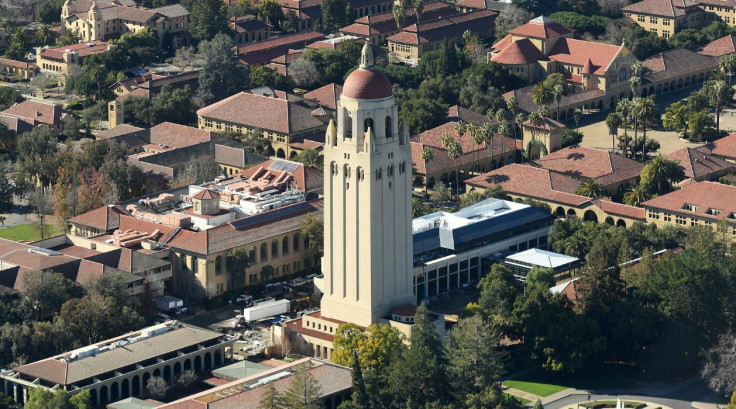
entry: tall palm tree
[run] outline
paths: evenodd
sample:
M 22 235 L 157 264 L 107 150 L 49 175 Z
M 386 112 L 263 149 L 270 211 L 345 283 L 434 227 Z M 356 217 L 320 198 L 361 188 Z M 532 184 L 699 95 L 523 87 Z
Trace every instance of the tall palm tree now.
M 532 136 L 532 140 L 536 140 L 537 127 L 541 125 L 543 121 L 543 117 L 541 116 L 539 112 L 533 112 L 528 115 L 528 120 L 531 126 L 530 129 Z M 528 147 L 523 145 L 523 148 L 526 152 L 528 160 L 531 158 L 530 152 L 528 152 Z
M 597 198 L 605 195 L 605 191 L 595 178 L 589 178 L 582 182 L 576 192 L 577 195 L 593 198 Z
M 498 128 L 498 133 L 504 137 L 502 140 L 502 157 L 501 161 L 498 165 L 498 167 L 505 166 L 506 162 L 505 152 L 507 141 L 508 140 L 504 138 L 509 138 L 511 135 L 511 127 L 508 121 L 504 120 L 505 121 L 500 122 Z M 514 143 L 515 145 L 515 138 Z
M 624 156 L 628 157 L 628 139 L 629 141 L 628 132 L 628 122 L 630 118 L 631 114 L 631 104 L 630 100 L 625 99 L 621 99 L 617 105 L 616 110 L 619 114 L 622 120 L 624 129 L 624 134 L 623 136 L 624 142 L 622 145 L 622 149 Z
M 645 98 L 639 98 L 637 106 L 637 112 L 641 119 L 643 126 L 643 143 L 642 148 L 641 161 L 644 162 L 646 155 L 646 135 L 648 122 L 652 119 L 657 111 L 657 106 L 654 100 L 653 96 L 649 96 Z
M 541 105 L 538 110 L 538 112 L 541 118 L 543 119 L 549 117 L 549 109 L 547 105 Z
M 475 144 L 476 136 L 479 132 L 479 128 L 478 124 L 472 121 L 465 125 L 465 132 L 461 135 L 459 134 L 458 142 L 462 141 L 462 137 L 466 134 L 469 134 L 472 142 Z M 473 148 L 472 163 L 471 171 L 475 166 L 477 150 Z M 456 127 L 457 129 L 457 124 Z
M 559 112 L 560 114 L 560 105 L 562 97 L 565 93 L 565 89 L 563 85 L 561 84 L 556 84 L 553 89 L 554 97 L 556 104 L 556 117 L 555 119 L 559 121 L 560 119 Z
M 635 97 L 635 98 L 631 100 L 630 110 L 629 112 L 633 120 L 634 130 L 633 146 L 637 146 L 638 138 L 638 134 L 639 120 L 641 116 L 639 110 L 640 106 L 639 97 Z M 635 159 L 635 154 L 632 146 L 632 155 Z
M 731 79 L 736 71 L 736 56 L 733 54 L 728 54 L 721 57 L 719 61 L 719 67 L 722 72 L 728 77 L 728 82 L 729 88 L 731 85 Z
M 706 92 L 711 102 L 711 104 L 715 106 L 716 126 L 718 132 L 720 129 L 720 114 L 723 106 L 732 95 L 733 91 L 724 80 L 717 79 L 710 81 L 706 84 Z
M 428 193 L 428 185 L 429 173 L 427 169 L 427 164 L 434 159 L 434 154 L 429 148 L 425 146 L 422 151 L 421 158 L 423 162 L 425 171 L 425 197 Z
M 624 194 L 623 200 L 627 205 L 634 206 L 640 206 L 644 202 L 650 199 L 651 195 L 648 188 L 642 183 L 640 183 Z
M 522 134 L 521 140 L 523 141 L 523 124 L 526 120 L 526 116 L 524 113 L 520 112 L 519 113 L 515 115 L 513 119 L 515 127 L 515 130 L 517 126 L 518 127 Z M 516 159 L 517 151 L 516 135 L 515 137 L 514 148 L 514 153 Z
M 511 113 L 512 120 L 515 117 L 519 108 L 519 104 L 518 100 L 516 96 L 512 96 L 506 101 L 507 107 L 507 108 Z M 516 128 L 514 127 L 513 129 L 514 139 L 516 139 Z
M 485 123 L 480 127 L 476 125 L 472 128 L 471 137 L 473 141 L 475 147 L 477 146 L 479 148 L 485 142 L 485 138 L 484 131 L 485 133 L 485 128 L 491 125 L 490 123 Z M 480 153 L 478 149 L 474 149 L 473 156 L 473 162 L 472 171 L 476 171 L 476 160 Z
M 492 123 L 488 122 L 483 124 L 479 133 L 481 137 L 482 141 L 488 149 L 490 158 L 489 169 L 493 169 L 493 155 L 494 139 L 496 128 Z
M 459 188 L 459 167 L 458 158 L 463 154 L 462 147 L 459 142 L 454 139 L 449 133 L 445 133 L 442 139 L 442 143 L 443 147 L 447 150 L 448 157 L 453 161 L 455 168 L 456 190 L 455 198 L 458 198 Z
M 635 61 L 631 66 L 631 73 L 630 80 L 631 90 L 634 97 L 638 96 L 637 95 L 637 90 L 642 81 L 642 77 L 641 77 L 643 69 L 642 68 L 642 63 L 639 61 Z
M 618 129 L 621 125 L 622 119 L 620 115 L 616 112 L 611 112 L 606 116 L 605 122 L 609 130 L 609 134 L 612 138 L 612 150 L 615 154 L 616 148 L 616 138 L 618 133 Z

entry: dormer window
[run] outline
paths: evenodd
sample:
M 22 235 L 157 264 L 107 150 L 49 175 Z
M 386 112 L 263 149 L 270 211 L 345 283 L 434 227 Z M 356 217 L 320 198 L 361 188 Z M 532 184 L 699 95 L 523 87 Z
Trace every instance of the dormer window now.
M 736 220 L 736 213 L 732 212 L 726 217 L 727 219 Z
M 696 205 L 685 203 L 682 207 L 683 210 L 686 210 L 692 212 L 696 212 L 698 208 L 698 206 Z
M 716 216 L 720 215 L 721 211 L 722 210 L 711 208 L 709 208 L 706 212 L 706 214 L 714 216 Z

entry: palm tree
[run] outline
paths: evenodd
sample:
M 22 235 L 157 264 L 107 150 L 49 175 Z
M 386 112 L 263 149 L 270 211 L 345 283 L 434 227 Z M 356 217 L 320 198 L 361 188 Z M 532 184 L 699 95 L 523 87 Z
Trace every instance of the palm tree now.
M 582 229 L 578 229 L 575 233 L 567 237 L 564 241 L 564 252 L 568 255 L 576 257 L 580 259 L 584 259 L 587 254 L 589 250 L 588 241 Z
M 720 58 L 719 63 L 719 68 L 724 74 L 728 76 L 728 82 L 729 88 L 731 85 L 731 79 L 733 75 L 736 71 L 736 56 L 733 54 L 727 54 Z
M 650 199 L 651 195 L 647 186 L 644 183 L 640 183 L 624 194 L 624 201 L 627 205 L 634 206 L 640 206 L 644 202 Z
M 489 169 L 492 169 L 493 157 L 493 149 L 495 130 L 493 124 L 489 122 L 485 122 L 481 128 L 479 134 L 481 139 L 481 143 L 485 143 L 485 144 L 489 151 L 490 157 Z
M 671 188 L 672 184 L 680 181 L 685 178 L 684 169 L 677 161 L 668 159 L 661 155 L 658 155 L 648 164 L 644 168 L 641 173 L 641 180 L 640 184 L 650 188 L 655 187 L 658 194 L 664 192 L 665 185 Z
M 629 140 L 627 128 L 628 128 L 628 121 L 631 115 L 631 104 L 630 100 L 622 99 L 617 105 L 616 110 L 619 114 L 622 120 L 624 129 L 624 133 L 623 137 L 624 141 L 622 145 L 622 149 L 624 156 L 628 157 L 628 140 Z
M 523 124 L 526 120 L 526 116 L 524 113 L 520 112 L 519 113 L 515 115 L 513 119 L 515 127 L 514 128 L 518 127 L 522 133 L 522 142 L 523 140 Z M 515 157 L 516 159 L 517 151 L 516 134 L 515 136 L 514 149 Z
M 641 116 L 639 110 L 640 106 L 639 102 L 640 98 L 636 97 L 630 101 L 631 103 L 629 113 L 633 119 L 634 131 L 633 146 L 636 146 L 638 141 L 638 128 L 639 120 Z M 632 156 L 635 157 L 635 153 L 633 151 L 633 147 L 632 148 Z
M 535 140 L 537 131 L 536 128 L 541 125 L 543 121 L 543 117 L 541 116 L 539 112 L 533 112 L 529 114 L 528 119 L 532 136 L 532 140 Z M 526 153 L 528 158 L 530 158 L 530 152 L 527 151 Z M 523 149 L 526 151 L 527 147 L 523 145 Z
M 406 17 L 406 11 L 402 1 L 394 4 L 392 11 L 397 27 L 398 31 L 401 32 L 403 27 L 404 22 Z
M 474 145 L 482 143 L 482 139 L 480 135 L 480 128 L 476 122 L 472 121 L 466 125 L 466 131 L 470 136 L 471 140 Z M 471 172 L 474 170 L 476 162 L 477 150 L 474 146 L 472 154 L 472 161 Z M 462 135 L 460 139 L 462 141 Z
M 605 195 L 605 191 L 595 178 L 589 178 L 582 182 L 576 192 L 577 195 L 593 198 L 597 198 Z
M 651 118 L 652 119 L 657 111 L 657 106 L 654 100 L 653 96 L 649 96 L 645 98 L 639 98 L 637 106 L 637 112 L 640 117 L 642 121 L 643 127 L 643 137 L 642 154 L 641 159 L 643 163 L 646 157 L 645 153 L 646 149 L 646 134 L 648 122 Z
M 564 86 L 561 84 L 556 84 L 553 89 L 555 102 L 556 102 L 556 117 L 555 119 L 559 121 L 560 119 L 559 112 L 560 114 L 560 105 L 563 94 L 564 95 L 565 91 Z
M 425 146 L 422 151 L 421 158 L 424 164 L 425 174 L 425 197 L 428 193 L 428 181 L 429 177 L 428 175 L 429 173 L 427 167 L 428 162 L 429 162 L 434 159 L 434 155 L 432 151 L 427 147 Z
M 630 80 L 631 90 L 634 97 L 638 96 L 637 95 L 637 87 L 641 84 L 642 78 L 641 76 L 642 72 L 642 63 L 639 61 L 635 61 L 631 66 L 631 73 Z
M 457 159 L 463 154 L 462 147 L 449 133 L 445 133 L 442 139 L 442 143 L 443 147 L 447 150 L 448 157 L 452 160 L 455 166 L 456 192 L 455 197 L 458 198 L 459 188 L 459 164 Z
M 620 115 L 616 112 L 612 112 L 607 115 L 605 122 L 609 130 L 609 133 L 612 137 L 612 150 L 615 154 L 616 148 L 616 140 L 618 129 L 621 125 L 622 120 Z
M 510 137 L 511 133 L 511 127 L 508 121 L 504 120 L 499 122 L 498 129 L 499 134 L 506 138 Z M 506 139 L 502 139 L 502 157 L 500 162 L 497 167 L 505 166 L 506 162 L 505 153 L 506 143 Z
M 541 105 L 538 110 L 538 112 L 541 118 L 543 119 L 549 117 L 549 109 L 547 105 Z
M 716 126 L 717 131 L 720 131 L 720 113 L 725 102 L 731 97 L 732 89 L 727 85 L 725 81 L 720 79 L 718 80 L 709 81 L 706 85 L 706 92 L 711 102 L 711 104 L 715 106 Z
M 531 95 L 534 102 L 540 107 L 544 105 L 547 105 L 553 101 L 555 97 L 554 89 L 544 82 L 541 82 L 534 86 L 531 92 Z
M 506 101 L 507 107 L 507 109 L 511 112 L 512 120 L 516 115 L 516 113 L 519 108 L 519 104 L 518 100 L 516 96 L 512 96 Z M 516 128 L 514 127 L 513 129 L 514 139 L 516 139 Z

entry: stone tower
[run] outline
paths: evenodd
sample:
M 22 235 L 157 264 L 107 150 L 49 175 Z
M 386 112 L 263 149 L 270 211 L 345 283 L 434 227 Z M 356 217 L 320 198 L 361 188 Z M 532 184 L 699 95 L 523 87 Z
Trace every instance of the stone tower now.
M 88 12 L 89 32 L 89 36 L 88 41 L 101 40 L 102 34 L 101 36 L 102 30 L 101 24 L 103 23 L 101 11 L 96 1 L 93 0 L 92 4 Z
M 366 326 L 387 315 L 393 307 L 415 302 L 412 279 L 411 186 L 411 151 L 406 129 L 398 126 L 398 109 L 393 96 L 390 82 L 384 74 L 374 68 L 371 44 L 366 44 L 363 48 L 360 67 L 346 78 L 337 109 L 337 124 L 331 122 L 327 131 L 324 154 L 325 162 L 325 213 L 324 224 L 325 234 L 323 267 L 324 279 L 321 316 Z
M 113 128 L 119 125 L 124 124 L 124 114 L 123 103 L 117 100 L 113 100 L 108 103 L 108 116 L 109 128 Z
M 66 27 L 65 26 L 65 22 L 64 20 L 70 17 L 74 12 L 71 4 L 71 0 L 66 0 L 63 5 L 62 8 L 61 18 L 62 22 L 62 28 Z

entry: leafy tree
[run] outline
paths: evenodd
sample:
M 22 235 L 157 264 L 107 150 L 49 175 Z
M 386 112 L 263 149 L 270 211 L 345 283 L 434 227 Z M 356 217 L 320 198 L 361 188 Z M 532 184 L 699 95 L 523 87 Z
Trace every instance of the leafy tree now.
M 191 91 L 188 85 L 181 89 L 177 89 L 167 84 L 162 87 L 160 92 L 152 98 L 151 102 L 150 121 L 151 125 L 156 125 L 165 122 L 171 122 L 181 124 L 188 124 L 193 122 L 196 118 L 193 105 L 190 99 Z
M 332 361 L 338 364 L 346 366 L 352 366 L 353 364 L 352 360 L 361 340 L 363 340 L 366 336 L 365 331 L 358 325 L 351 323 L 339 324 L 335 334 L 333 344 L 334 350 L 332 356 Z
M 58 23 L 60 19 L 61 11 L 63 3 L 62 1 L 52 1 L 54 2 L 43 3 L 36 11 L 36 20 L 44 24 L 51 24 Z
M 403 27 L 406 17 L 406 10 L 402 2 L 398 2 L 400 3 L 395 4 L 392 10 L 393 15 L 399 32 L 402 31 Z
M 82 390 L 69 398 L 70 403 L 74 409 L 91 409 L 94 407 L 94 403 L 92 402 L 91 393 L 89 390 Z
M 139 328 L 143 323 L 143 319 L 134 311 L 126 306 L 121 308 L 112 297 L 108 297 L 98 294 L 93 294 L 80 298 L 73 298 L 65 302 L 62 306 L 58 318 L 82 343 L 89 344 Z
M 716 127 L 716 131 L 720 131 L 720 116 L 724 105 L 733 100 L 734 90 L 728 85 L 726 81 L 719 79 L 715 79 L 707 82 L 704 86 L 705 93 L 709 97 L 711 105 L 715 108 Z
M 639 183 L 630 190 L 625 193 L 623 197 L 624 201 L 627 205 L 640 207 L 642 203 L 652 198 L 648 188 L 645 184 Z
M 62 46 L 76 44 L 82 39 L 77 32 L 73 30 L 64 30 L 61 35 L 57 40 L 56 45 L 58 46 Z
M 483 277 L 479 282 L 478 287 L 480 291 L 479 300 L 479 305 L 491 315 L 497 316 L 502 320 L 507 320 L 512 313 L 514 304 L 518 296 L 520 296 L 521 290 L 511 271 L 504 264 L 494 264 L 489 274 Z
M 293 159 L 295 161 L 304 164 L 305 166 L 313 168 L 322 171 L 324 165 L 323 162 L 323 156 L 319 154 L 316 150 L 310 149 L 305 149 L 297 154 Z
M 691 111 L 687 104 L 682 101 L 677 101 L 666 108 L 664 118 L 663 116 L 662 124 L 665 129 L 669 131 L 676 131 L 681 136 L 686 137 L 688 128 L 688 116 L 690 115 Z
M 433 193 L 430 196 L 430 200 L 436 203 L 443 204 L 448 201 L 452 198 L 452 193 L 448 186 L 441 182 L 440 182 L 435 185 Z
M 642 169 L 641 176 L 641 183 L 658 193 L 666 192 L 672 188 L 672 184 L 679 182 L 685 178 L 684 169 L 677 161 L 671 160 L 666 158 L 661 155 L 659 155 Z
M 423 303 L 417 309 L 410 337 L 410 346 L 404 350 L 400 358 L 395 362 L 390 377 L 390 389 L 399 402 L 411 402 L 414 407 L 422 407 L 428 403 L 445 401 L 447 390 L 445 383 L 447 379 L 444 368 L 445 361 L 442 344 L 432 323 L 429 311 Z
M 456 326 L 449 332 L 445 349 L 448 361 L 448 373 L 452 392 L 458 401 L 463 401 L 467 395 L 480 393 L 485 387 L 496 382 L 501 375 L 503 367 L 503 353 L 500 348 L 501 332 L 496 325 L 478 315 L 460 319 Z
M 252 68 L 250 71 L 250 87 L 255 88 L 264 86 L 275 89 L 287 91 L 291 88 L 288 79 L 270 67 L 264 66 L 258 66 Z
M 294 84 L 300 87 L 307 88 L 312 87 L 315 83 L 319 82 L 320 76 L 315 64 L 310 60 L 303 58 L 301 58 L 290 65 L 290 74 Z
M 681 30 L 671 36 L 668 40 L 670 47 L 675 48 L 685 48 L 690 50 L 694 50 L 710 41 L 707 36 L 700 30 L 688 28 L 688 29 Z
M 572 130 L 568 128 L 565 128 L 562 130 L 561 141 L 562 148 L 570 146 L 582 144 L 583 137 L 583 133 L 576 130 Z
M 736 57 L 732 54 L 728 54 L 721 57 L 719 61 L 719 68 L 728 78 L 728 86 L 731 87 L 732 77 L 736 71 Z
M 0 110 L 5 110 L 17 103 L 23 102 L 25 99 L 22 95 L 17 89 L 9 87 L 4 86 L 0 86 Z
M 320 409 L 322 406 L 320 399 L 321 392 L 319 384 L 312 374 L 305 368 L 293 376 L 289 386 L 284 393 L 282 404 L 284 409 Z
M 274 27 L 281 27 L 283 22 L 285 18 L 283 11 L 279 3 L 274 0 L 265 0 L 258 5 L 258 16 L 261 20 L 269 23 Z
M 323 0 L 321 7 L 322 13 L 322 27 L 325 32 L 330 33 L 336 32 L 341 28 L 345 26 L 346 6 L 342 0 Z
M 612 44 L 621 44 L 623 40 L 628 48 L 639 60 L 643 60 L 659 52 L 664 51 L 670 48 L 666 40 L 655 33 L 650 32 L 638 25 L 632 25 L 610 40 Z
M 17 188 L 10 182 L 7 176 L 7 165 L 3 163 L 0 163 L 0 212 L 6 213 L 10 211 L 12 207 L 14 200 L 14 196 L 17 192 Z
M 313 253 L 315 258 L 314 263 L 315 268 L 318 264 L 318 261 L 323 251 L 324 245 L 324 227 L 323 220 L 318 218 L 311 214 L 308 214 L 300 227 L 301 234 L 305 237 L 308 242 L 308 247 Z
M 572 28 L 581 33 L 589 33 L 594 36 L 597 37 L 605 34 L 607 26 L 612 22 L 609 18 L 594 14 L 599 14 L 598 12 L 590 13 L 580 9 L 570 8 L 570 10 L 576 10 L 574 11 L 562 11 L 553 13 L 549 17 L 560 24 Z
M 705 352 L 706 359 L 701 372 L 701 376 L 707 381 L 710 388 L 717 391 L 736 391 L 736 336 L 729 332 L 719 336 L 717 342 Z
M 118 272 L 109 272 L 93 278 L 85 284 L 85 287 L 90 294 L 96 294 L 103 297 L 108 297 L 114 300 L 117 305 L 125 305 L 128 299 L 127 292 L 127 281 L 123 274 Z
M 352 398 L 352 402 L 359 408 L 367 409 L 371 407 L 371 403 L 370 398 L 367 392 L 365 382 L 364 382 L 362 369 L 360 364 L 360 360 L 357 356 L 357 351 L 354 351 L 353 363 L 352 382 L 353 389 Z
M 412 4 L 417 17 L 417 22 L 420 22 L 421 19 L 421 15 L 423 11 L 425 2 L 424 0 L 412 0 Z
M 59 310 L 64 302 L 71 298 L 76 297 L 81 295 L 82 290 L 80 286 L 60 274 L 47 271 L 33 271 L 25 274 L 23 280 L 24 296 L 29 304 L 36 312 L 39 319 L 50 315 Z
M 201 71 L 199 82 L 198 95 L 204 104 L 209 104 L 213 102 L 221 100 L 240 91 L 243 87 L 243 69 L 236 62 L 232 52 L 234 45 L 233 41 L 228 35 L 221 33 L 214 36 L 212 41 L 204 44 L 204 46 L 200 45 L 200 49 L 203 51 L 204 65 Z M 218 0 L 205 0 L 208 1 L 215 1 L 221 4 Z
M 716 129 L 716 124 L 714 120 L 710 115 L 707 109 L 705 109 L 698 111 L 694 111 L 688 112 L 686 119 L 687 119 L 687 135 L 690 140 L 695 141 L 710 141 L 718 138 L 719 133 Z
M 190 370 L 186 370 L 177 378 L 177 382 L 178 386 L 185 390 L 193 385 L 199 379 L 197 375 L 194 371 Z
M 219 33 L 223 33 L 227 31 L 227 26 L 226 3 L 216 0 L 193 0 L 191 10 L 189 27 L 189 31 L 196 40 L 201 41 L 207 41 L 211 40 Z
M 437 101 L 426 98 L 416 99 L 411 97 L 399 105 L 399 115 L 405 122 L 408 127 L 411 134 L 418 134 L 437 125 L 441 119 L 445 116 L 447 107 Z

